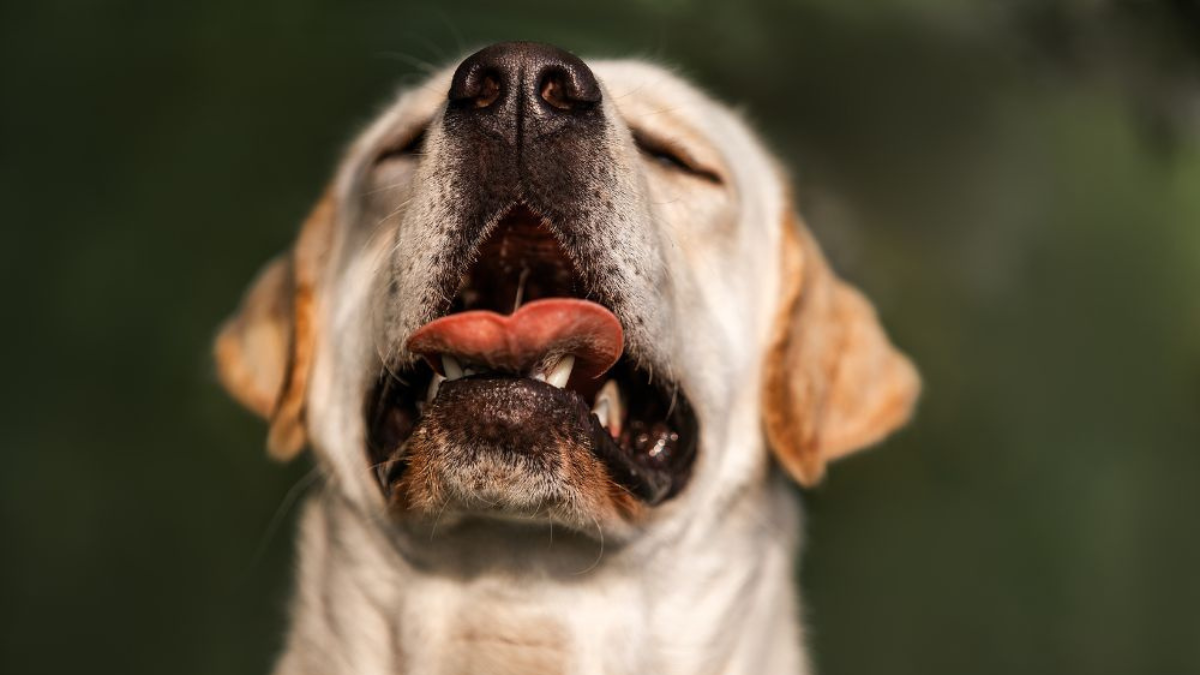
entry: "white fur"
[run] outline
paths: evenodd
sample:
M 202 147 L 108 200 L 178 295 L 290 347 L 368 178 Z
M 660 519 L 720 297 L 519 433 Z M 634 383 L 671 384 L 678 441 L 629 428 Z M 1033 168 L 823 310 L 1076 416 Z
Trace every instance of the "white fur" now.
M 770 461 L 761 430 L 762 359 L 780 290 L 779 238 L 786 205 L 785 188 L 772 160 L 738 117 L 660 68 L 637 62 L 591 63 L 603 84 L 612 125 L 633 125 L 679 140 L 726 179 L 720 187 L 646 163 L 628 141 L 612 149 L 629 167 L 622 176 L 630 223 L 645 239 L 643 254 L 662 261 L 667 277 L 660 293 L 639 301 L 653 304 L 661 323 L 653 328 L 660 356 L 690 394 L 703 429 L 698 458 L 689 486 L 633 530 L 597 524 L 598 532 L 582 533 L 529 524 L 498 522 L 466 537 L 451 518 L 424 532 L 398 526 L 389 519 L 364 459 L 363 399 L 372 372 L 418 316 L 384 326 L 374 291 L 399 247 L 415 251 L 438 243 L 416 225 L 436 217 L 442 195 L 436 177 L 403 166 L 381 177 L 367 168 L 372 152 L 398 131 L 438 114 L 448 82 L 447 72 L 401 96 L 352 147 L 335 181 L 339 223 L 331 277 L 319 290 L 319 315 L 325 337 L 318 344 L 308 401 L 310 435 L 329 482 L 307 503 L 301 521 L 297 586 L 290 634 L 276 673 L 380 675 L 532 672 L 618 674 L 747 674 L 807 672 L 793 588 L 800 511 L 785 481 Z M 425 272 L 417 270 L 404 281 L 415 285 Z M 437 123 L 430 136 L 436 153 Z

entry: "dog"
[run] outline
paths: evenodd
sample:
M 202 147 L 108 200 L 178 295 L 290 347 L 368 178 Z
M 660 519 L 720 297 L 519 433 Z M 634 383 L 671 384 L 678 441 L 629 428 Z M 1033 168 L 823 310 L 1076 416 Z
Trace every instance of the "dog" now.
M 300 514 L 297 580 L 287 636 L 276 674 L 631 673 L 810 673 L 793 582 L 801 513 L 791 480 L 814 486 L 830 461 L 876 443 L 909 420 L 921 385 L 915 367 L 890 342 L 865 296 L 837 277 L 796 212 L 785 173 L 739 117 L 663 68 L 630 59 L 590 62 L 550 45 L 495 43 L 403 93 L 352 145 L 290 250 L 268 263 L 216 337 L 215 355 L 220 381 L 237 400 L 269 421 L 268 452 L 283 461 L 311 446 L 325 481 Z

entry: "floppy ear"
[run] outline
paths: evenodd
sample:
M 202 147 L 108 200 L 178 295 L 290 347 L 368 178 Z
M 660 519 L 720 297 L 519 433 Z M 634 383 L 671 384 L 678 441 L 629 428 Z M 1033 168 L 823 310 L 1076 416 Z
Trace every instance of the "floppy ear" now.
M 765 366 L 764 420 L 768 441 L 781 465 L 803 486 L 812 486 L 821 480 L 827 462 L 877 442 L 908 421 L 920 389 L 919 377 L 912 363 L 891 345 L 868 299 L 833 273 L 816 243 L 797 216 L 791 215 L 784 222 L 782 259 L 783 283 L 779 308 Z
M 306 221 L 293 248 L 267 263 L 250 287 L 237 310 L 220 328 L 214 349 L 219 379 L 232 396 L 249 409 L 270 421 L 267 445 L 269 454 L 276 459 L 287 460 L 299 453 L 307 442 L 304 405 L 316 336 L 315 313 L 316 287 L 327 257 L 332 235 L 334 210 L 332 198 L 327 194 L 317 205 Z

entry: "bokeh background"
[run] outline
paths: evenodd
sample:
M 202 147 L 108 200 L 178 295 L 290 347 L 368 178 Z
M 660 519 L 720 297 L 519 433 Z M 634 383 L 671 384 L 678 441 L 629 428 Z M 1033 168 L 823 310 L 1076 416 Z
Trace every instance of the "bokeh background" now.
M 921 365 L 928 387 L 917 422 L 882 448 L 838 464 L 824 485 L 808 494 L 807 553 L 800 568 L 815 660 L 824 674 L 1164 674 L 1200 673 L 1200 9 L 1191 0 L 1041 0 L 961 3 L 939 0 L 707 2 L 647 0 L 536 4 L 517 0 L 439 3 L 327 0 L 165 2 L 6 0 L 0 7 L 0 280 L 4 301 L 0 403 L 0 671 L 7 673 L 264 673 L 279 645 L 289 584 L 294 501 L 312 483 L 311 464 L 274 465 L 263 453 L 264 427 L 218 391 L 207 356 L 211 335 L 262 261 L 286 246 L 344 145 L 398 87 L 490 40 L 548 40 L 584 55 L 643 56 L 671 64 L 747 114 L 793 169 L 805 213 L 841 270 L 876 300 L 895 338 Z

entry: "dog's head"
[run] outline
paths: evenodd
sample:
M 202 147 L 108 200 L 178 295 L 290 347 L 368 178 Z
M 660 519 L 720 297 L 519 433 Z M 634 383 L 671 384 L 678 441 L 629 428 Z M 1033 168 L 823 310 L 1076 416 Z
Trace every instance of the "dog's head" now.
M 803 485 L 818 481 L 828 460 L 871 444 L 908 419 L 919 383 L 911 364 L 889 344 L 868 301 L 834 275 L 790 205 L 782 174 L 737 116 L 662 69 L 624 60 L 587 63 L 560 49 L 531 43 L 502 43 L 481 50 L 456 67 L 406 92 L 356 141 L 290 251 L 267 265 L 219 336 L 216 349 L 221 379 L 237 399 L 270 420 L 269 450 L 286 459 L 310 442 L 338 485 L 354 502 L 403 522 L 495 516 L 631 537 L 662 521 L 698 511 L 677 505 L 722 499 L 764 479 L 769 446 L 782 466 Z

